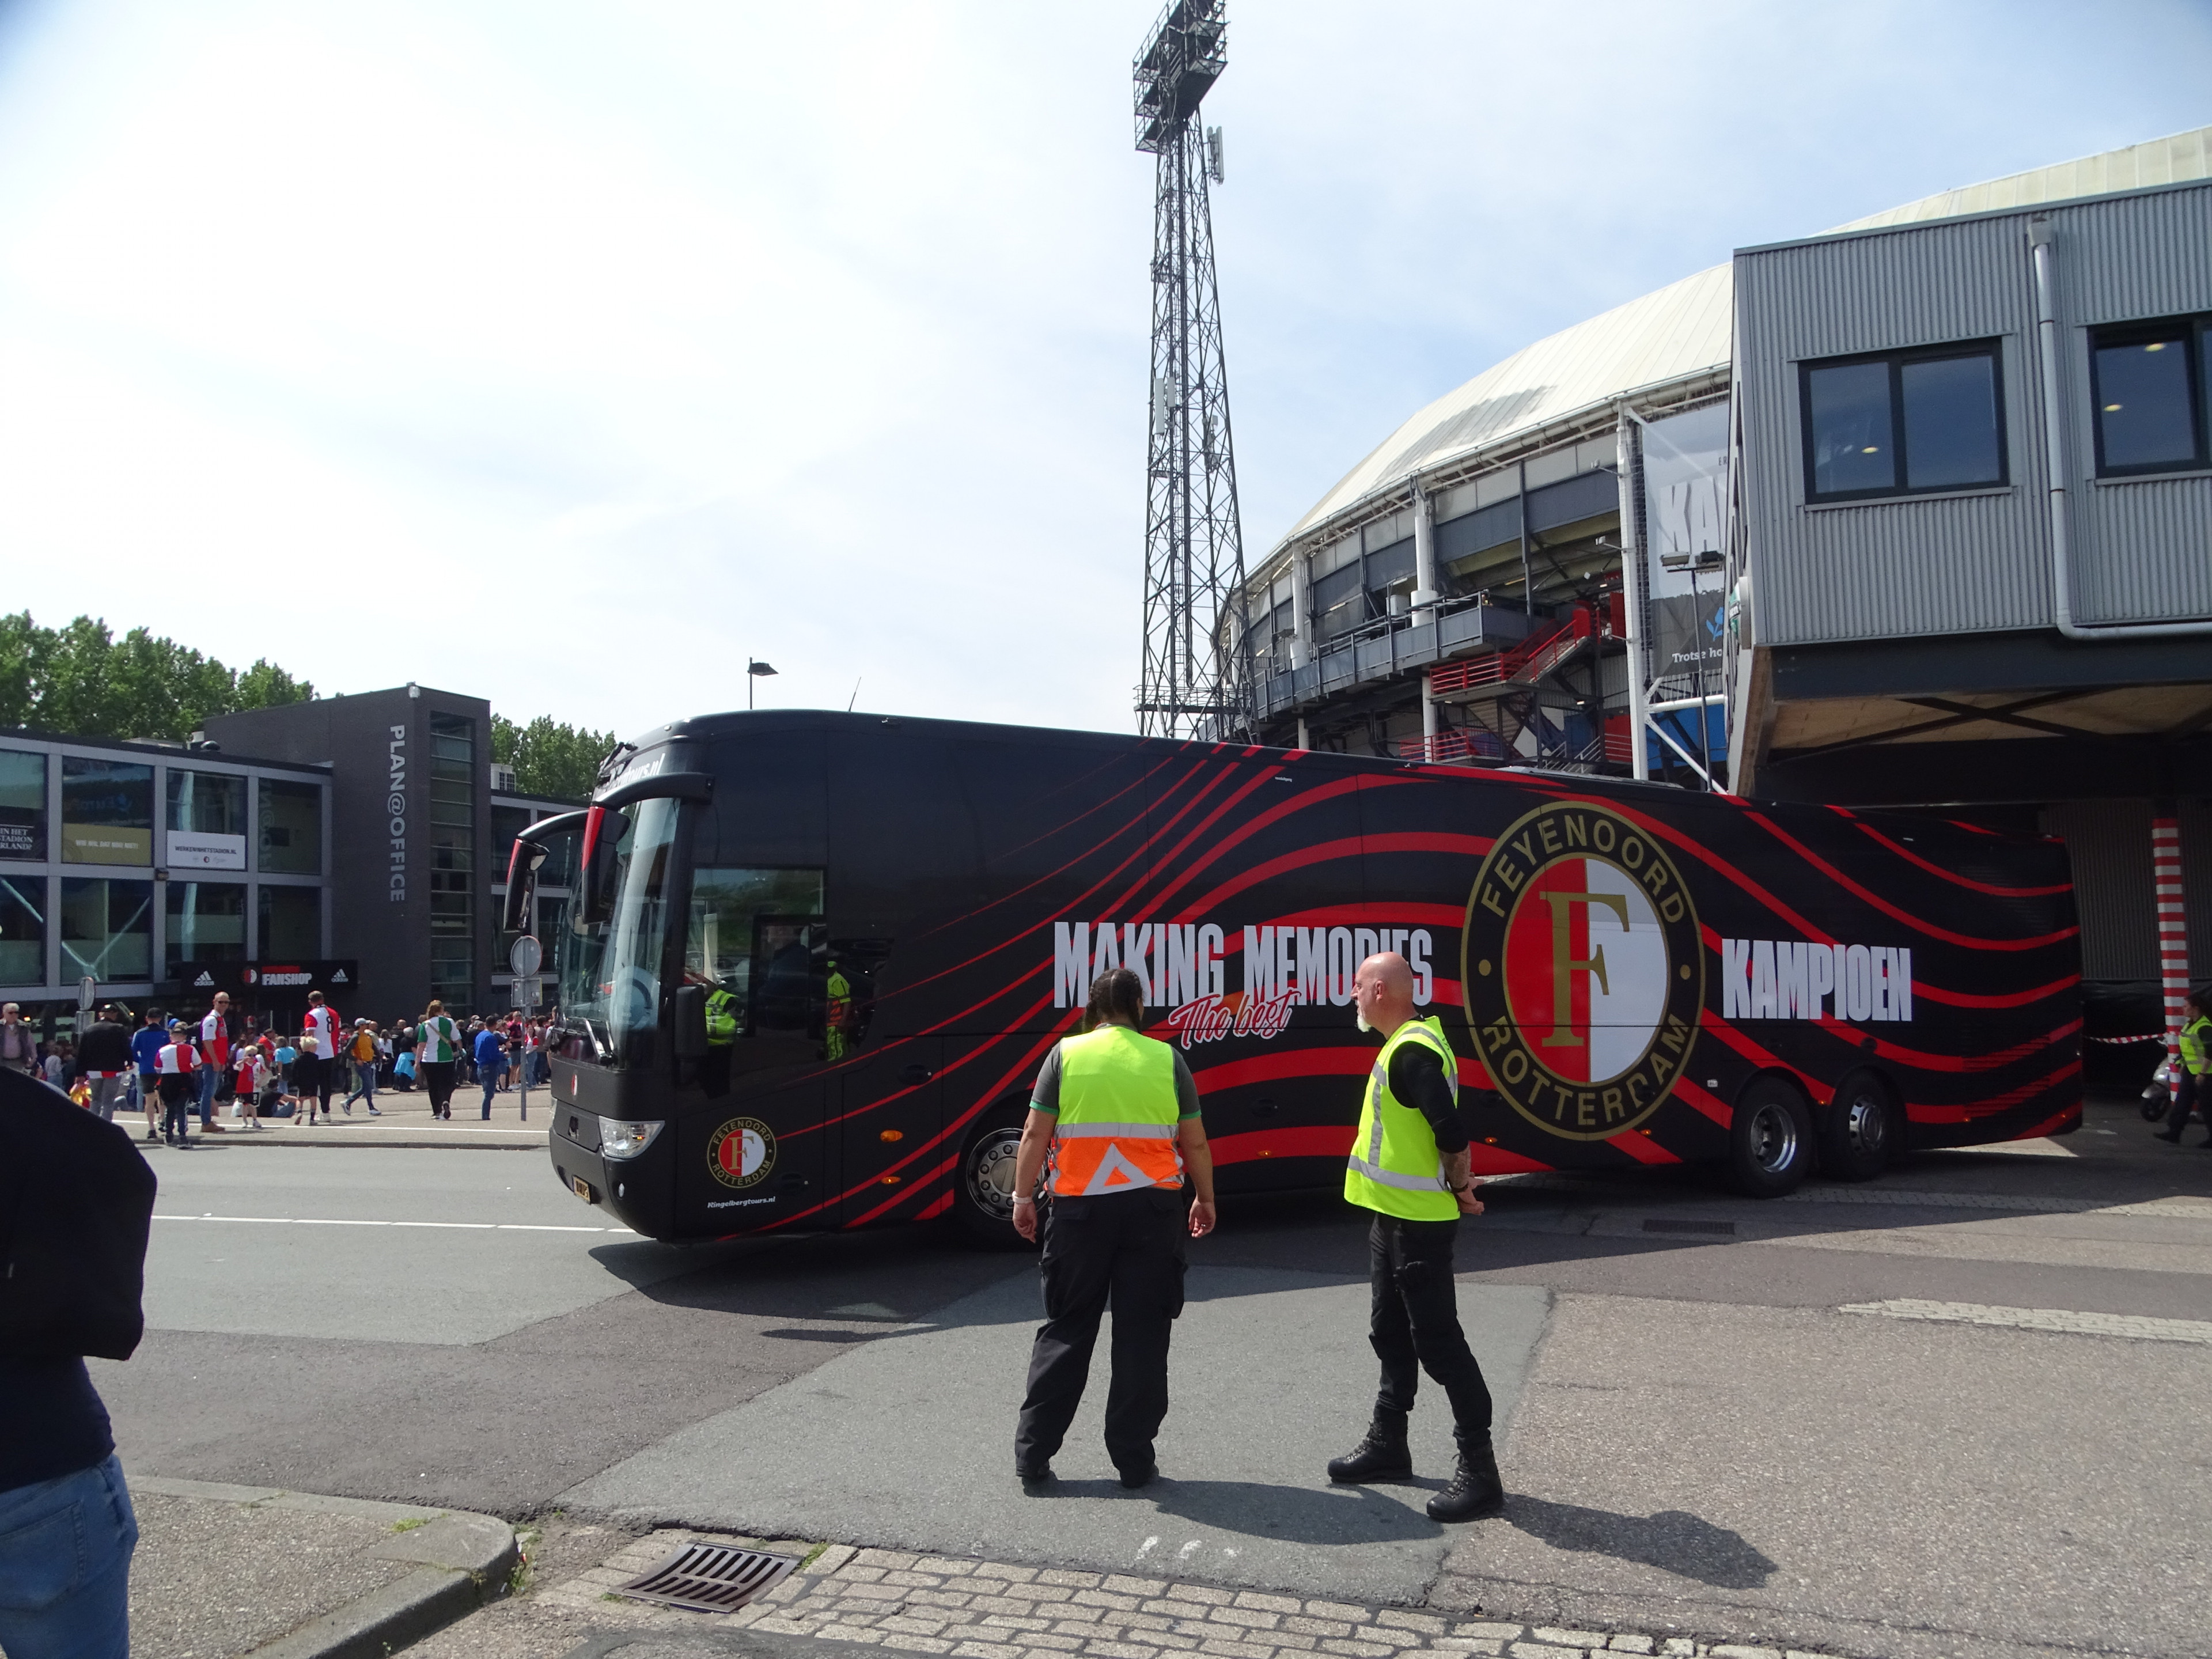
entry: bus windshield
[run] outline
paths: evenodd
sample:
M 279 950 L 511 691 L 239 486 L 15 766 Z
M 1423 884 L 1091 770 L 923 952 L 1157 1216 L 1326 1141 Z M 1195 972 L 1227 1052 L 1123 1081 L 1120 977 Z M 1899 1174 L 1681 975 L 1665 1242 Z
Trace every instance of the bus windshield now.
M 661 958 L 668 907 L 670 866 L 681 805 L 676 799 L 652 799 L 605 816 L 599 834 L 601 843 L 586 860 L 583 880 L 588 884 L 604 881 L 605 903 L 594 903 L 588 894 L 573 906 L 561 964 L 561 1002 L 565 1018 L 586 1026 L 599 1050 L 617 1066 L 649 1065 L 659 1014 Z M 617 837 L 610 852 L 603 846 L 607 837 Z

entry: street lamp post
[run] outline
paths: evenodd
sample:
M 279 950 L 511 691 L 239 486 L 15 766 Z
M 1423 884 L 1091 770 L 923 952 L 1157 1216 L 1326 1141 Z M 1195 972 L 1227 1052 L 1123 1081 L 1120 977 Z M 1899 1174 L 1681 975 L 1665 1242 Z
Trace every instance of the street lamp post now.
M 747 668 L 748 682 L 748 710 L 752 710 L 754 707 L 754 684 L 759 678 L 776 675 L 777 672 L 767 662 L 752 659 L 749 657 Z

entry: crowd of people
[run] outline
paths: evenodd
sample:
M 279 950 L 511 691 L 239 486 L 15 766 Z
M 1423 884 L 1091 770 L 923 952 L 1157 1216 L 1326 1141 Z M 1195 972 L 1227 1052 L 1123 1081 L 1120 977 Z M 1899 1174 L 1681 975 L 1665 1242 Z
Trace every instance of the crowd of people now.
M 264 1118 L 289 1118 L 301 1127 L 332 1121 L 333 1103 L 348 1118 L 359 1101 L 368 1116 L 382 1116 L 376 1092 L 427 1093 L 434 1116 L 450 1119 L 456 1090 L 482 1088 L 481 1116 L 489 1119 L 497 1093 L 550 1082 L 546 1042 L 550 1016 L 456 1017 L 434 999 L 417 1020 L 381 1023 L 363 1016 L 347 1023 L 319 992 L 313 992 L 296 1032 L 235 1013 L 223 992 L 198 1019 L 177 1018 L 151 1009 L 137 1015 L 121 1004 L 108 1003 L 72 1037 L 42 1040 L 11 1002 L 0 1008 L 0 1066 L 42 1077 L 102 1120 L 143 1111 L 148 1140 L 188 1146 L 191 1118 L 197 1111 L 202 1134 L 228 1133 L 225 1118 L 242 1130 L 259 1131 Z

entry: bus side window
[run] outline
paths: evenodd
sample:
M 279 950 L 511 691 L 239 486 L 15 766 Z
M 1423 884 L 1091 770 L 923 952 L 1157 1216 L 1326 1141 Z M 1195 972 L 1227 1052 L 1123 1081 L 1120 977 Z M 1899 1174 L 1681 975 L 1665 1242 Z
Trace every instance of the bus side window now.
M 732 1074 L 802 1064 L 823 1057 L 830 973 L 823 871 L 819 868 L 756 868 L 700 866 L 694 873 L 685 948 L 684 981 L 708 988 L 709 1060 L 704 1076 L 711 1093 Z

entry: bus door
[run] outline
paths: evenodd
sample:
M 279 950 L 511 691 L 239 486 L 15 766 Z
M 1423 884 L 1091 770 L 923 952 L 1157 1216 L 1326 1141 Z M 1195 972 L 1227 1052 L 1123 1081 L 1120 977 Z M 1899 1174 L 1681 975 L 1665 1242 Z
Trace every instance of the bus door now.
M 831 1091 L 823 1062 L 827 945 L 822 868 L 699 863 L 693 870 L 684 981 L 707 992 L 708 1048 L 687 1096 L 678 1169 L 680 1212 L 703 1220 L 727 1219 L 732 1231 L 816 1217 L 832 1188 L 823 1127 Z
M 930 1146 L 943 1125 L 943 1037 L 929 1036 L 887 1039 L 881 1048 L 855 1058 L 838 1073 L 842 1088 L 837 1137 L 842 1163 L 838 1185 L 843 1195 L 839 1220 L 844 1225 L 915 1213 L 903 1200 L 930 1184 L 926 1178 L 958 1149 Z

